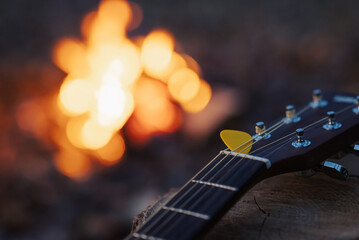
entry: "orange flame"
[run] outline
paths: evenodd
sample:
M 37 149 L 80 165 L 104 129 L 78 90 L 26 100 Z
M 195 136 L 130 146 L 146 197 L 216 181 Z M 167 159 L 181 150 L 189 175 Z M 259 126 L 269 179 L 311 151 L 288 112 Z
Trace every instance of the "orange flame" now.
M 172 36 L 167 32 L 163 30 L 156 30 L 149 34 L 144 40 L 143 45 L 142 43 L 141 59 L 144 66 L 144 71 L 148 76 L 156 78 L 161 79 L 165 77 L 169 74 L 173 52 L 174 46 L 174 40 Z
M 81 179 L 85 178 L 90 173 L 91 169 L 91 164 L 88 158 L 83 154 L 78 151 L 74 150 L 75 149 L 70 150 L 66 149 L 68 150 L 60 150 L 60 152 L 59 153 L 55 155 L 55 165 L 59 171 L 63 173 L 65 175 L 72 178 Z
M 125 151 L 125 143 L 123 137 L 117 134 L 113 136 L 113 137 L 108 144 L 103 147 L 96 150 L 96 155 L 101 163 L 105 164 L 106 165 L 111 165 L 116 163 L 123 155 Z
M 70 38 L 61 39 L 54 48 L 53 59 L 56 65 L 68 74 L 63 82 L 58 95 L 58 106 L 62 113 L 68 117 L 67 121 L 59 123 L 61 128 L 66 130 L 66 136 L 73 149 L 62 147 L 55 159 L 56 167 L 64 174 L 73 178 L 81 178 L 89 173 L 92 168 L 91 160 L 85 155 L 89 153 L 104 165 L 111 165 L 119 161 L 125 152 L 125 143 L 123 137 L 117 133 L 127 123 L 128 119 L 132 116 L 126 127 L 130 137 L 133 141 L 146 142 L 153 134 L 162 133 L 169 133 L 175 131 L 182 125 L 182 114 L 178 106 L 189 112 L 197 112 L 202 110 L 207 104 L 211 96 L 211 88 L 204 80 L 200 79 L 201 70 L 197 62 L 188 55 L 182 55 L 174 51 L 175 45 L 174 37 L 168 32 L 164 30 L 156 30 L 145 36 L 137 36 L 131 40 L 126 37 L 126 30 L 138 27 L 142 20 L 142 11 L 139 5 L 122 0 L 103 0 L 100 4 L 98 10 L 87 14 L 83 20 L 81 29 L 85 40 L 83 42 Z M 79 150 L 84 148 L 86 152 Z
M 198 75 L 192 70 L 188 68 L 183 68 L 174 72 L 171 76 L 168 83 L 168 87 L 171 94 L 174 99 L 180 102 L 184 102 L 189 100 L 195 97 L 199 89 L 200 83 L 200 81 Z

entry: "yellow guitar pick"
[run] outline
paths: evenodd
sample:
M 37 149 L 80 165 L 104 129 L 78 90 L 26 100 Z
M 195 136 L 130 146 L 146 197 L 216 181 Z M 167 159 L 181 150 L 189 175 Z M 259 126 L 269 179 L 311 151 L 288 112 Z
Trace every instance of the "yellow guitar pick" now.
M 226 145 L 231 151 L 238 152 L 246 154 L 250 152 L 251 148 L 250 144 L 251 145 L 253 141 L 252 136 L 247 133 L 242 131 L 232 130 L 223 130 L 220 132 L 220 136 L 223 141 Z

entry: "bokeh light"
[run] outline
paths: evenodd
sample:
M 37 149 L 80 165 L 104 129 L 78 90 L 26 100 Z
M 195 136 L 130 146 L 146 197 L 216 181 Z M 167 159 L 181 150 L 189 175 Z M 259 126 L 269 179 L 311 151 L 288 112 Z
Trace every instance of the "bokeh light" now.
M 81 130 L 81 141 L 83 145 L 90 149 L 97 149 L 102 147 L 106 145 L 110 140 L 112 136 L 112 129 L 108 127 L 106 127 L 100 124 L 95 120 L 93 119 L 89 119 L 89 120 L 85 122 Z
M 125 153 L 125 139 L 121 136 L 121 131 L 126 124 L 127 135 L 133 144 L 145 144 L 154 134 L 169 133 L 176 131 L 181 125 L 183 120 L 180 105 L 186 112 L 200 112 L 207 104 L 211 96 L 211 89 L 205 81 L 200 79 L 201 70 L 197 62 L 187 54 L 175 52 L 175 39 L 169 32 L 163 29 L 158 29 L 151 32 L 146 36 L 127 37 L 127 31 L 137 28 L 143 20 L 142 10 L 138 4 L 120 0 L 103 0 L 99 5 L 98 10 L 88 13 L 83 19 L 81 29 L 85 41 L 69 38 L 63 38 L 55 45 L 53 57 L 55 64 L 67 74 L 59 90 L 57 104 L 61 114 L 68 118 L 57 122 L 59 130 L 54 131 L 52 139 L 63 142 L 65 137 L 67 144 L 58 143 L 60 150 L 56 157 L 55 162 L 58 169 L 67 176 L 78 179 L 90 173 L 94 169 L 91 163 L 94 159 L 105 165 L 111 165 L 117 163 Z M 82 156 L 77 160 L 71 161 L 63 158 L 72 158 Z
M 86 155 L 82 154 L 82 153 L 74 149 L 65 149 L 67 150 L 61 149 L 55 156 L 55 165 L 58 170 L 65 175 L 72 178 L 78 179 L 82 179 L 86 177 L 87 177 L 91 170 L 91 165 L 90 161 Z
M 72 116 L 73 115 L 77 115 L 82 114 L 90 110 L 91 104 L 93 101 L 93 87 L 90 82 L 84 79 L 75 79 L 68 77 L 64 82 L 61 87 L 59 95 L 59 106 L 65 114 Z
M 84 76 L 89 70 L 87 62 L 87 55 L 85 45 L 78 40 L 70 38 L 62 39 L 56 44 L 53 59 L 57 66 L 67 73 L 71 73 L 78 76 Z
M 200 111 L 204 109 L 207 105 L 210 100 L 212 95 L 212 91 L 210 86 L 206 81 L 202 80 L 200 80 L 200 84 L 199 89 L 195 97 L 194 97 L 188 101 L 181 102 L 181 105 L 184 110 L 190 113 L 195 113 Z
M 147 75 L 151 77 L 161 79 L 165 77 L 170 73 L 169 71 L 170 69 L 174 46 L 174 40 L 172 36 L 167 32 L 163 30 L 157 30 L 150 33 L 144 40 L 142 46 L 141 59 L 144 66 L 144 70 Z
M 96 155 L 101 163 L 105 164 L 106 165 L 112 165 L 118 162 L 124 154 L 126 146 L 125 147 L 125 142 L 122 136 L 118 134 L 117 134 L 112 137 L 108 144 L 103 147 L 96 150 Z
M 199 89 L 200 85 L 200 81 L 198 75 L 192 70 L 188 68 L 184 68 L 178 70 L 172 74 L 168 82 L 168 87 L 172 97 L 176 100 L 180 102 L 185 102 L 190 100 L 195 97 Z

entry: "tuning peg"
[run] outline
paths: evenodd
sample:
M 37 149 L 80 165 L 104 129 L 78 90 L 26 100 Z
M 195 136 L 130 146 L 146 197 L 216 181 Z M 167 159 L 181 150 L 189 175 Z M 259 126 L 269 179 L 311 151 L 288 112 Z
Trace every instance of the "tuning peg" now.
M 356 114 L 359 114 L 359 95 L 356 97 L 356 101 L 357 107 L 353 108 L 353 112 Z
M 296 116 L 296 110 L 294 106 L 292 105 L 287 105 L 286 108 L 285 115 L 286 117 L 282 120 L 286 123 L 298 122 L 302 119 L 301 118 L 300 116 Z
M 300 148 L 309 146 L 311 143 L 311 141 L 304 139 L 304 129 L 302 128 L 300 128 L 296 130 L 297 138 L 297 140 L 293 142 L 292 141 L 292 146 L 294 146 L 296 148 Z
M 322 107 L 324 107 L 328 105 L 328 101 L 327 101 L 323 99 L 322 98 L 322 91 L 320 89 L 317 89 L 313 90 L 312 98 L 314 99 L 310 102 L 310 106 L 313 108 Z
M 315 168 L 302 171 L 295 172 L 294 174 L 297 176 L 306 178 L 310 177 L 314 175 L 318 172 L 322 172 L 331 177 L 341 180 L 345 180 L 349 177 L 349 173 L 346 168 L 339 164 L 329 161 L 323 161 L 325 162 L 321 163 L 316 167 Z
M 323 126 L 324 129 L 329 130 L 333 130 L 338 129 L 342 127 L 342 124 L 338 122 L 335 121 L 335 112 L 333 111 L 328 111 L 327 114 L 328 119 L 328 123 L 324 125 Z
M 304 178 L 313 176 L 314 175 L 318 172 L 322 172 L 326 174 L 331 177 L 342 180 L 346 180 L 349 176 L 349 172 L 348 171 L 345 167 L 340 164 L 330 161 L 326 160 L 317 166 L 312 169 L 309 169 L 302 171 L 295 172 L 295 175 L 300 177 L 304 177 Z M 355 144 L 342 150 L 333 156 L 328 159 L 330 159 L 336 161 L 340 160 L 341 159 L 348 154 L 355 154 L 359 157 L 359 144 Z
M 338 152 L 329 158 L 330 159 L 336 160 L 340 160 L 347 156 L 349 154 L 353 154 L 359 157 L 359 144 L 355 144 L 350 146 L 349 146 L 342 149 Z
M 256 135 L 255 135 L 252 137 L 256 140 L 259 140 L 263 138 L 263 139 L 267 139 L 271 137 L 271 134 L 269 133 L 265 133 L 266 129 L 266 127 L 264 123 L 265 122 L 257 122 L 255 128 Z
M 342 165 L 332 162 L 328 161 L 324 161 L 317 170 L 325 173 L 329 176 L 330 176 L 334 178 L 342 180 L 346 180 L 349 176 L 349 174 L 346 168 L 345 169 Z

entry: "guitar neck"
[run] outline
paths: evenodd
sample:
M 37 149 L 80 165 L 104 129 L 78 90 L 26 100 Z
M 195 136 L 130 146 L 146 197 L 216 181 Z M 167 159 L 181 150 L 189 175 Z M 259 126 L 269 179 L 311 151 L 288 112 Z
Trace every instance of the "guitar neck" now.
M 313 100 L 296 113 L 293 105 L 286 106 L 285 118 L 282 118 L 265 131 L 264 123 L 257 123 L 255 132 L 261 136 L 258 140 L 247 134 L 239 131 L 227 130 L 221 131 L 221 137 L 230 149 L 237 150 L 242 153 L 236 153 L 228 151 L 223 151 L 216 157 L 194 177 L 188 182 L 135 232 L 126 239 L 149 239 L 153 240 L 172 239 L 196 239 L 201 236 L 214 225 L 241 196 L 255 184 L 266 177 L 286 172 L 302 170 L 317 167 L 319 163 L 355 141 L 359 133 L 359 96 L 344 94 L 330 93 L 322 96 L 321 91 L 317 90 L 313 94 Z M 334 167 L 322 166 L 330 169 L 332 173 L 340 174 L 338 169 Z M 254 155 L 245 155 L 250 151 Z M 260 156 L 270 157 L 270 160 Z
M 168 201 L 142 226 L 135 232 L 130 235 L 127 239 L 150 239 L 154 240 L 167 239 L 195 239 L 209 230 L 211 226 L 217 222 L 226 212 L 231 206 L 235 204 L 238 200 L 249 188 L 260 180 L 266 169 L 266 159 L 251 159 L 250 156 L 245 157 L 236 155 L 231 155 L 224 152 L 222 152 L 189 181 Z

